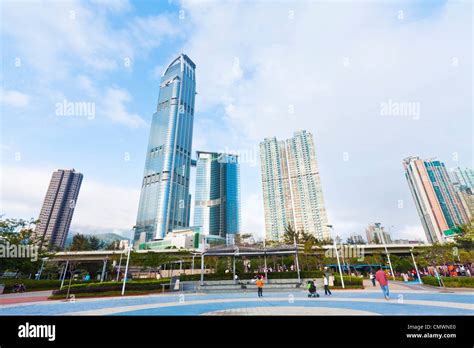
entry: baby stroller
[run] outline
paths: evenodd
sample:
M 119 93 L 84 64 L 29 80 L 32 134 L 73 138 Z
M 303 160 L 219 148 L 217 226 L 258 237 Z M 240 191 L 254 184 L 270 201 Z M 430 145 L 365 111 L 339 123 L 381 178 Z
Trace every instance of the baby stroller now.
M 13 291 L 16 293 L 21 293 L 26 291 L 26 286 L 25 288 L 24 284 L 14 284 L 13 287 Z
M 308 297 L 319 297 L 319 293 L 318 295 L 317 292 L 316 287 L 314 281 L 311 280 L 307 282 L 307 287 L 309 294 L 308 292 Z

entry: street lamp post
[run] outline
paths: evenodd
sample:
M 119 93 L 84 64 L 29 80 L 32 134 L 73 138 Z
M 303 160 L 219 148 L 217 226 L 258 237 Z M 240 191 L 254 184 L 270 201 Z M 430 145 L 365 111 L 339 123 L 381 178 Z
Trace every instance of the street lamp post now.
M 67 272 L 69 265 L 69 260 L 66 261 L 66 262 L 64 271 L 62 275 L 62 279 L 61 283 L 60 290 L 63 288 L 65 279 L 66 277 Z
M 418 268 L 412 251 L 414 250 L 412 249 L 411 248 L 410 253 L 412 257 L 415 268 L 420 285 L 421 284 L 423 284 Z
M 117 274 L 116 281 L 119 281 L 119 277 L 120 273 L 121 265 L 122 260 L 123 252 L 120 253 L 120 258 L 119 265 L 117 270 Z
M 395 280 L 395 275 L 392 266 L 391 262 L 390 255 L 388 252 L 385 241 L 384 232 L 385 231 L 381 231 L 380 236 L 381 234 L 383 244 L 384 246 L 385 252 L 386 252 L 389 264 L 392 275 L 393 280 Z
M 300 270 L 299 266 L 298 253 L 298 246 L 296 240 L 296 236 L 294 236 L 294 243 L 295 251 L 296 261 L 296 265 L 298 280 L 298 284 L 302 283 L 301 282 Z
M 133 239 L 133 233 L 135 230 L 135 225 L 132 230 L 132 234 L 129 245 L 127 260 L 126 265 L 124 278 L 123 282 L 122 291 L 121 295 L 124 296 L 126 283 L 128 276 L 128 271 L 130 256 L 132 247 Z
M 40 270 L 39 269 L 37 280 L 40 280 L 42 273 L 42 272 L 44 268 L 44 265 L 45 261 L 49 258 L 42 258 L 42 264 Z
M 335 235 L 333 239 L 334 245 L 334 247 L 336 254 L 338 266 L 341 279 L 341 283 L 343 288 L 345 288 L 345 284 L 344 283 L 342 271 L 340 262 L 339 257 L 338 250 L 337 252 L 336 240 Z M 331 225 L 327 225 L 327 227 L 329 227 L 333 232 L 333 226 Z
M 265 279 L 267 282 L 268 283 L 267 267 L 266 256 L 266 240 L 265 235 L 263 240 L 264 262 L 264 269 Z
M 342 264 L 344 265 L 348 272 L 349 277 L 350 275 L 350 269 L 348 264 L 345 260 L 344 254 L 345 250 L 344 244 L 343 243 L 341 238 L 341 252 Z

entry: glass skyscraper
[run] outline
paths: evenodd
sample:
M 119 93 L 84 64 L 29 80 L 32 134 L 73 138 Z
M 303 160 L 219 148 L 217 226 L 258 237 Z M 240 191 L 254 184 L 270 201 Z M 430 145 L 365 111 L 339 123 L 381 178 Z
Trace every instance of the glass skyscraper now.
M 194 218 L 194 226 L 200 226 L 202 234 L 218 236 L 224 238 L 230 235 L 234 235 L 240 232 L 240 173 L 238 161 L 238 157 L 235 155 L 211 152 L 205 152 L 197 151 L 196 174 Z
M 443 233 L 461 224 L 468 223 L 468 217 L 460 199 L 450 179 L 444 163 L 437 160 L 422 160 L 418 157 L 408 157 L 404 161 L 405 174 L 421 220 L 428 242 L 433 243 L 445 243 L 447 235 Z
M 294 136 L 286 141 L 278 141 L 275 137 L 266 139 L 260 143 L 260 153 L 265 222 L 266 238 L 273 240 L 278 240 L 282 238 L 286 228 L 289 224 L 298 231 L 304 231 L 312 234 L 319 239 L 328 239 L 330 236 L 327 224 L 328 223 L 316 157 L 316 153 L 312 134 L 305 131 L 294 132 Z
M 144 242 L 156 239 L 163 239 L 167 233 L 173 230 L 189 226 L 190 212 L 190 199 L 189 188 L 195 95 L 196 82 L 195 77 L 195 65 L 188 56 L 182 54 L 171 62 L 165 70 L 161 79 L 157 108 L 156 112 L 153 114 L 141 191 L 135 234 L 135 239 Z

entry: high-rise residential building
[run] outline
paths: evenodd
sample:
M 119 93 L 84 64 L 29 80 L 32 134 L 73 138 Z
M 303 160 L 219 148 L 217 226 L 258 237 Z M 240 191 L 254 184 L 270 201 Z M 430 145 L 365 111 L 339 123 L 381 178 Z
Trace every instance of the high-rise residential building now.
M 73 215 L 77 200 L 83 177 L 81 173 L 75 172 L 75 169 L 67 170 L 59 169 L 53 173 L 46 195 L 39 217 L 39 222 L 35 229 L 35 235 L 40 241 L 40 248 L 47 245 L 49 249 L 62 249 L 64 245 L 69 229 Z
M 455 188 L 465 212 L 469 220 L 473 219 L 474 213 L 474 171 L 469 168 L 463 168 L 457 167 L 450 173 L 453 185 Z
M 285 141 L 279 141 L 274 137 L 265 139 L 260 145 L 260 155 L 263 195 L 265 224 L 266 238 L 272 240 L 278 240 L 282 238 L 285 228 L 289 225 L 294 226 L 292 201 L 290 187 Z
M 444 164 L 437 160 L 423 160 L 418 157 L 409 157 L 403 161 L 406 177 L 419 215 L 428 241 L 430 243 L 444 243 L 449 235 L 451 229 L 457 226 L 469 222 L 468 217 L 460 199 L 451 181 Z
M 297 231 L 303 230 L 312 234 L 319 239 L 326 239 L 330 236 L 326 211 L 324 203 L 319 171 L 316 158 L 316 152 L 312 134 L 305 131 L 294 132 L 294 137 L 287 140 L 288 160 L 292 192 L 295 221 Z
M 191 160 L 196 81 L 195 70 L 196 66 L 187 55 L 181 54 L 168 65 L 161 78 L 157 109 L 153 115 L 147 151 L 135 232 L 135 240 L 146 241 L 157 239 L 163 239 L 167 233 L 173 230 L 189 226 L 191 198 L 189 192 L 189 187 Z
M 353 232 L 347 240 L 348 243 L 351 244 L 366 244 L 366 243 L 362 236 L 354 233 Z
M 473 170 L 469 168 L 465 168 L 457 167 L 452 171 L 453 181 L 454 184 L 459 184 L 459 185 L 469 189 L 474 192 L 474 170 Z
M 231 154 L 197 151 L 195 195 L 194 218 L 194 226 L 200 226 L 200 230 L 202 234 L 218 236 L 227 239 L 240 232 L 240 173 L 238 160 L 238 156 Z
M 299 131 L 294 133 L 293 137 L 285 141 L 277 141 L 276 137 L 265 139 L 260 145 L 263 197 L 265 213 L 265 221 L 266 237 L 274 241 L 282 238 L 286 226 L 290 225 L 298 231 L 304 231 L 312 234 L 319 239 L 328 239 L 330 236 L 326 211 L 323 196 L 313 137 L 311 133 L 304 131 Z
M 369 225 L 366 229 L 366 235 L 368 244 L 391 244 L 392 240 L 391 236 L 389 232 L 385 231 L 385 228 L 380 224 L 382 223 L 374 223 Z

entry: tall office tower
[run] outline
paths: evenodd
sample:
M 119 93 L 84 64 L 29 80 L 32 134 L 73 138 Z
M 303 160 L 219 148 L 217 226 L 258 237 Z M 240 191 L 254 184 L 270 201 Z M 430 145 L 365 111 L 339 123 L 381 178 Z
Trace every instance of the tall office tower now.
M 153 114 L 142 185 L 134 240 L 143 242 L 155 239 L 163 239 L 167 233 L 175 229 L 189 226 L 190 212 L 190 202 L 189 185 L 194 112 L 196 82 L 195 77 L 195 65 L 186 55 L 182 54 L 171 62 L 165 70 L 161 79 L 157 108 L 156 112 Z
M 419 215 L 428 241 L 430 243 L 445 243 L 448 231 L 457 225 L 468 223 L 468 217 L 449 177 L 446 169 L 444 163 L 436 160 L 422 160 L 418 157 L 408 157 L 403 162 L 405 170 L 405 174 Z
M 46 195 L 39 217 L 39 222 L 35 229 L 35 236 L 40 239 L 40 248 L 45 245 L 50 249 L 63 249 L 73 215 L 78 196 L 83 177 L 82 173 L 77 173 L 74 169 L 68 170 L 60 170 L 53 173 Z
M 305 131 L 294 132 L 294 137 L 285 141 L 278 141 L 274 138 L 266 139 L 260 144 L 260 151 L 261 163 L 266 235 L 268 239 L 276 240 L 282 238 L 286 226 L 291 225 L 298 231 L 304 231 L 312 234 L 319 239 L 325 239 L 330 238 L 327 216 L 323 197 L 313 138 L 311 134 Z
M 240 232 L 240 174 L 238 160 L 238 156 L 229 154 L 197 151 L 196 176 L 194 216 L 194 226 L 200 226 L 202 234 L 219 236 L 225 238 L 231 237 Z
M 392 239 L 390 233 L 386 231 L 385 230 L 383 226 L 381 226 L 381 223 L 373 223 L 375 224 L 371 224 L 366 228 L 366 232 L 367 240 L 368 244 L 390 244 L 392 243 Z

